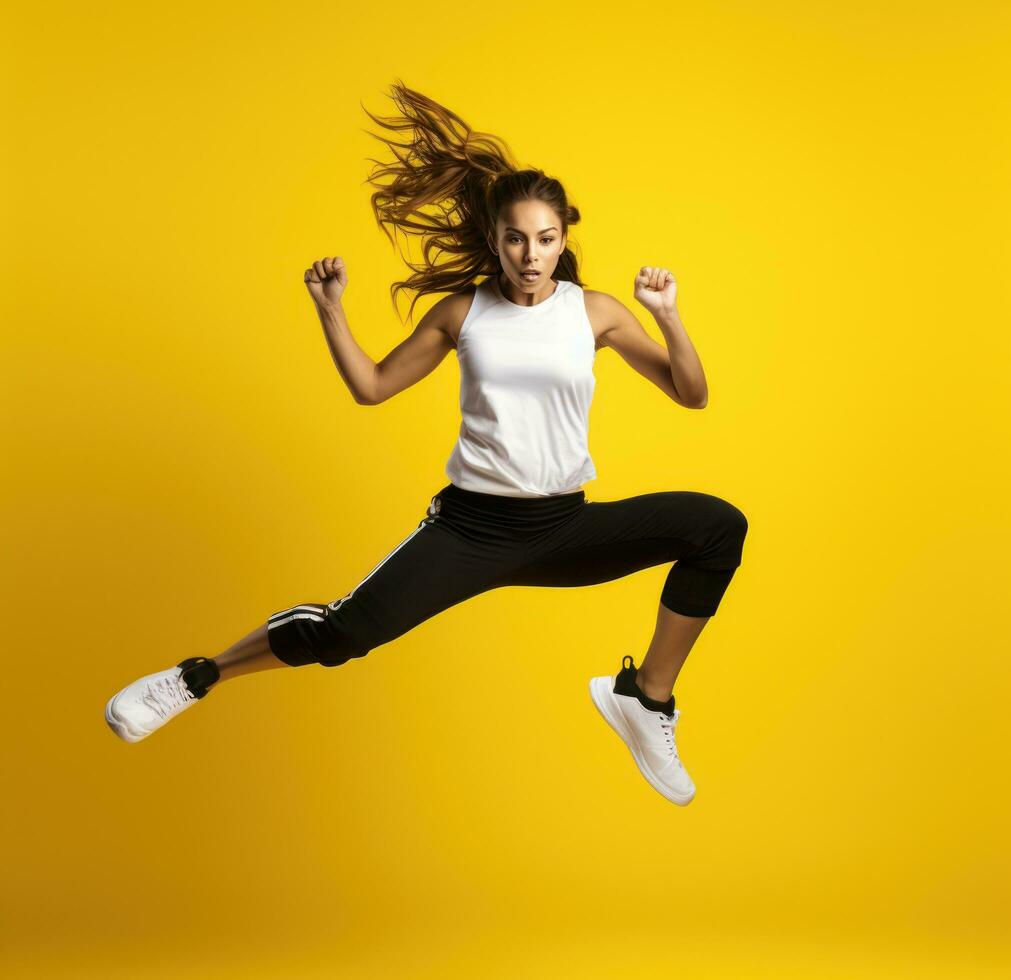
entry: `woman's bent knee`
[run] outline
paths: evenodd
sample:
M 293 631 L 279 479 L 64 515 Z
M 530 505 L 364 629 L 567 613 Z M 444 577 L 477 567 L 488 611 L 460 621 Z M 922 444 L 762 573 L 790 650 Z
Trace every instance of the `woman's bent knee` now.
M 691 558 L 691 562 L 701 567 L 713 569 L 734 569 L 742 563 L 743 547 L 748 529 L 748 521 L 745 515 L 739 508 L 720 497 L 708 495 L 709 505 L 704 524 L 707 529 L 704 546 L 699 553 Z
M 727 520 L 729 531 L 743 542 L 746 536 L 748 529 L 748 520 L 744 513 L 737 507 L 725 501 L 728 511 Z

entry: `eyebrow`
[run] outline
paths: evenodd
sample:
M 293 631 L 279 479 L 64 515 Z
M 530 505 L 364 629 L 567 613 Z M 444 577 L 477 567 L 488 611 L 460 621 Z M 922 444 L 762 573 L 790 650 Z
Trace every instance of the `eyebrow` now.
M 510 226 L 506 226 L 505 230 L 510 231 L 515 231 L 523 235 L 523 233 L 520 229 Z M 548 231 L 553 230 L 559 230 L 554 226 L 542 230 L 537 234 L 543 234 Z

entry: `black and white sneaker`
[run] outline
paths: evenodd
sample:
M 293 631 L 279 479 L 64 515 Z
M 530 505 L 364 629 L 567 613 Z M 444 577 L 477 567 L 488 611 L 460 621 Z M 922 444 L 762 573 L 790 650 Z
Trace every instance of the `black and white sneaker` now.
M 631 656 L 624 656 L 622 670 L 615 676 L 594 677 L 590 682 L 590 695 L 598 711 L 629 748 L 639 769 L 651 786 L 673 803 L 683 805 L 690 803 L 695 794 L 695 786 L 678 755 L 675 739 L 675 728 L 680 715 L 673 696 L 666 702 L 657 701 L 644 694 L 636 684 L 637 669 Z
M 213 660 L 201 657 L 189 658 L 172 668 L 144 676 L 126 687 L 108 701 L 105 710 L 106 721 L 114 733 L 127 742 L 138 742 L 205 696 L 211 685 L 219 679 L 219 669 Z

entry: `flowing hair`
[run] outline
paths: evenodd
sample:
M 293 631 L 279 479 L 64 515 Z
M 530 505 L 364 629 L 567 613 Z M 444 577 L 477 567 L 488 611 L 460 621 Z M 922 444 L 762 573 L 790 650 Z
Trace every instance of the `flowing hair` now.
M 363 109 L 375 123 L 394 134 L 405 133 L 402 142 L 383 134 L 367 133 L 391 148 L 398 162 L 385 164 L 369 157 L 374 166 L 366 182 L 376 188 L 370 199 L 377 222 L 396 250 L 398 230 L 408 243 L 412 234 L 421 240 L 423 261 L 415 264 L 403 256 L 413 275 L 392 284 L 389 291 L 395 312 L 400 291 L 415 290 L 407 316 L 410 321 L 417 301 L 425 294 L 461 291 L 482 275 L 498 275 L 502 270 L 500 259 L 491 249 L 500 210 L 519 200 L 541 200 L 559 216 L 564 234 L 581 219 L 577 208 L 569 204 L 563 185 L 537 168 L 519 169 L 514 164 L 506 143 L 497 136 L 472 129 L 460 116 L 417 91 L 408 88 L 398 79 L 391 87 L 391 96 L 401 113 L 383 118 Z M 568 245 L 559 258 L 555 277 L 582 285 L 576 255 Z

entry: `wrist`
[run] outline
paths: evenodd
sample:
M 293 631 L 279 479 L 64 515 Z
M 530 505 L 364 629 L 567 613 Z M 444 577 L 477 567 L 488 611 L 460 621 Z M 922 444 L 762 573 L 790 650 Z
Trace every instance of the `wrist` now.
M 342 317 L 344 312 L 340 300 L 332 302 L 320 303 L 316 303 L 317 312 L 321 319 L 334 319 Z
M 654 312 L 654 316 L 659 325 L 672 327 L 680 324 L 680 317 L 676 305 L 668 309 L 663 308 Z

